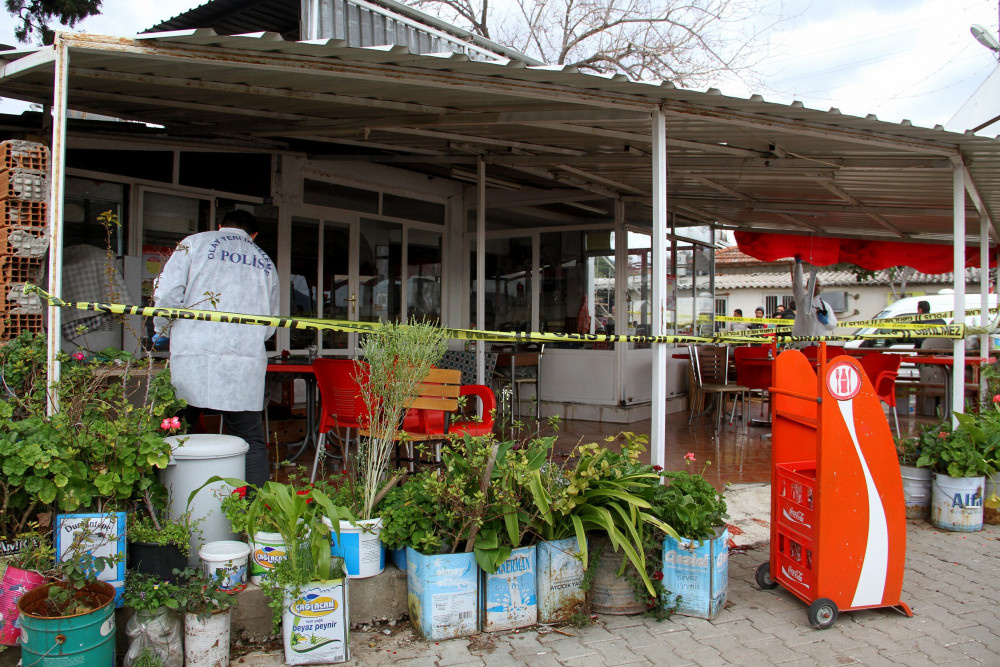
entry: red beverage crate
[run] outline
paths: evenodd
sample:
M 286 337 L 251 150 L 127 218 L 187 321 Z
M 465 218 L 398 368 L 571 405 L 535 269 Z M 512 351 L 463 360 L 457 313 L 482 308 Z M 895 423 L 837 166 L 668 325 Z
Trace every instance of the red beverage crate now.
M 44 144 L 22 140 L 7 140 L 0 142 L 0 168 L 13 169 L 27 169 L 44 171 L 48 169 L 48 149 Z
M 49 187 L 49 180 L 47 171 L 15 169 L 5 169 L 0 172 L 0 199 L 14 199 L 43 202 L 48 201 Z
M 37 201 L 28 201 L 16 199 L 8 199 L 0 201 L 0 213 L 3 217 L 0 223 L 5 227 L 16 227 L 38 229 L 47 228 L 47 202 Z

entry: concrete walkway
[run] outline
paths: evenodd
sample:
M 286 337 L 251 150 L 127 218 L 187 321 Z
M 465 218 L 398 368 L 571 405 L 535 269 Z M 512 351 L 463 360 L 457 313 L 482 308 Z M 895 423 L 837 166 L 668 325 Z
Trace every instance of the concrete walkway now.
M 405 626 L 391 634 L 354 632 L 351 636 L 352 664 L 449 666 L 504 665 L 556 666 L 695 665 L 908 665 L 1000 665 L 1000 527 L 988 526 L 981 532 L 968 534 L 940 532 L 926 522 L 908 522 L 907 564 L 903 600 L 915 611 L 912 619 L 893 609 L 842 613 L 834 627 L 820 632 L 809 627 L 804 604 L 781 588 L 762 592 L 754 582 L 754 571 L 768 556 L 765 546 L 730 557 L 729 603 L 714 622 L 678 616 L 661 622 L 643 617 L 599 616 L 594 626 L 561 628 L 563 634 L 543 628 L 440 642 L 422 642 Z M 281 652 L 249 654 L 233 663 L 250 667 L 283 664 Z

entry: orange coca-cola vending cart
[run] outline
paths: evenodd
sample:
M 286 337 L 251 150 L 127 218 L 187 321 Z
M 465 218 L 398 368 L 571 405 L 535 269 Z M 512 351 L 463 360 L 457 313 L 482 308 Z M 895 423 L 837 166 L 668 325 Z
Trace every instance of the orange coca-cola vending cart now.
M 780 585 L 808 604 L 808 619 L 813 628 L 826 629 L 834 624 L 840 611 L 895 606 L 911 617 L 910 608 L 900 600 L 905 565 L 906 523 L 901 477 L 892 437 L 881 404 L 859 363 L 846 354 L 827 359 L 824 343 L 814 363 L 796 349 L 782 352 L 775 361 L 771 391 L 773 411 L 770 560 L 759 567 L 755 577 L 760 588 L 769 589 Z

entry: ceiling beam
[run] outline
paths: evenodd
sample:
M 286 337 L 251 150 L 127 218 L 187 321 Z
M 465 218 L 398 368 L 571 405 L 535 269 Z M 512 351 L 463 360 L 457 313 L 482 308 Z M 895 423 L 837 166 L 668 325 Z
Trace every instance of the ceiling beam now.
M 650 194 L 648 190 L 644 190 L 622 182 L 607 178 L 564 164 L 560 164 L 555 167 L 566 172 L 580 177 L 588 181 L 611 187 L 619 192 L 626 193 L 644 195 Z
M 397 127 L 385 127 L 376 129 L 380 132 L 458 141 L 476 144 L 515 148 L 558 155 L 581 156 L 586 155 L 585 151 L 564 148 L 533 143 L 470 135 L 445 132 L 423 129 L 416 129 Z
M 864 208 L 868 208 L 866 205 L 829 180 L 820 180 L 816 182 L 821 186 L 850 204 Z M 880 225 L 900 237 L 905 237 L 905 234 L 897 227 L 884 218 L 881 214 L 869 210 L 866 214 L 873 220 Z

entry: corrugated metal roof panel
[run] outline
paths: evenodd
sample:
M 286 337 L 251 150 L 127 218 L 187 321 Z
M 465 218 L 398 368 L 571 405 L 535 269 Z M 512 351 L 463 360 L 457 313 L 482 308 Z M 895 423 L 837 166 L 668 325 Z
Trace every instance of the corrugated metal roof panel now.
M 491 172 L 528 191 L 541 187 L 583 189 L 598 198 L 620 196 L 632 205 L 649 206 L 651 186 L 651 113 L 662 107 L 667 117 L 668 207 L 683 219 L 789 233 L 934 240 L 951 238 L 952 160 L 964 160 L 993 220 L 1000 211 L 1000 143 L 995 139 L 848 116 L 839 113 L 681 89 L 668 85 L 626 81 L 622 76 L 594 76 L 566 67 L 526 67 L 522 61 L 480 62 L 459 54 L 418 55 L 403 47 L 347 47 L 342 39 L 294 43 L 274 33 L 219 35 L 210 29 L 143 35 L 138 40 L 71 34 L 70 102 L 76 109 L 165 125 L 165 135 L 275 144 L 304 152 L 349 153 L 344 159 L 361 159 L 440 174 L 484 156 Z M 43 102 L 51 98 L 51 63 L 37 62 L 29 69 L 15 62 L 0 75 L 0 95 Z M 975 242 L 979 215 L 968 198 L 969 238 Z M 639 221 L 648 215 L 648 208 L 630 209 Z M 0 64 L 25 55 L 0 53 Z

